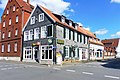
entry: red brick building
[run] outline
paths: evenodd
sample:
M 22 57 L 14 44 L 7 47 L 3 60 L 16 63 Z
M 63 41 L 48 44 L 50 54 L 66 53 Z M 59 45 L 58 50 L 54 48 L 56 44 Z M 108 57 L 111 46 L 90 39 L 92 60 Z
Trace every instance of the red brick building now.
M 5 8 L 2 16 L 1 17 L 1 33 L 0 48 L 0 59 L 14 60 L 18 60 L 16 61 L 20 60 L 22 49 L 22 38 L 21 33 L 22 35 L 22 29 L 31 13 L 34 7 L 30 4 L 29 5 L 29 0 L 26 1 L 28 2 L 26 2 L 22 0 L 8 0 L 8 2 Z
M 1 40 L 1 22 L 0 24 L 0 42 Z

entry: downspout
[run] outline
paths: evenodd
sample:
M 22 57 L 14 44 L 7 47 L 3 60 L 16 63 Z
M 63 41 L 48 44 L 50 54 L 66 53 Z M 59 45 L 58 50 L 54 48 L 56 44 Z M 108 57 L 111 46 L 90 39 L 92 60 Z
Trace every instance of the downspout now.
M 22 25 L 21 29 L 22 27 L 21 32 L 21 47 L 20 45 L 21 49 L 20 52 L 21 50 L 20 55 L 20 61 L 24 60 L 23 59 L 23 44 L 22 46 L 23 42 L 23 34 L 22 30 L 24 26 L 24 10 L 22 10 L 22 22 L 21 27 Z

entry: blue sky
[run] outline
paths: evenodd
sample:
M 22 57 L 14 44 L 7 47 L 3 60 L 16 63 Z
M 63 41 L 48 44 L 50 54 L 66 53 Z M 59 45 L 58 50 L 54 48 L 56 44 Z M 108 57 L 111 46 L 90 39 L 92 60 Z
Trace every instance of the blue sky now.
M 97 37 L 101 39 L 101 40 L 103 39 L 116 38 L 120 38 L 120 0 L 31 0 L 31 1 L 34 6 L 37 2 L 38 3 L 46 7 L 52 11 L 59 14 L 63 14 L 64 15 L 68 17 L 66 18 L 73 20 L 75 22 L 81 23 L 82 26 L 83 24 L 83 27 L 90 30 L 91 32 L 96 33 Z M 4 8 L 6 4 L 7 0 L 6 1 L 4 0 L 0 0 L 0 15 L 1 17 Z

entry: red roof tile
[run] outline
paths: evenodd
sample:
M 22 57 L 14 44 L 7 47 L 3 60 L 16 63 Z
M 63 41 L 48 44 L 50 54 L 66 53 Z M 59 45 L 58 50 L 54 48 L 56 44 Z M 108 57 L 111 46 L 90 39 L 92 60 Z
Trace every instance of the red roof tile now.
M 47 9 L 42 6 L 40 6 L 52 19 L 56 22 L 61 24 L 71 29 L 75 30 L 84 34 L 91 37 L 96 38 L 96 36 L 91 32 L 87 30 L 86 30 L 83 28 L 79 26 L 78 29 L 76 29 L 72 26 L 70 26 L 66 23 L 63 23 L 56 17 L 55 16 L 51 11 Z

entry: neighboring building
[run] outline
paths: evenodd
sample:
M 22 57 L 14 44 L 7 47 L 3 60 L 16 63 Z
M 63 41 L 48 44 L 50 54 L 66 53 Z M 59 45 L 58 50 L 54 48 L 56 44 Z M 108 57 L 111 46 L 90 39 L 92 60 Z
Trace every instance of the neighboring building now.
M 0 24 L 0 42 L 1 40 L 1 22 Z
M 41 6 L 37 5 L 34 9 L 26 24 L 23 29 L 23 61 L 35 61 L 35 57 L 38 58 L 41 63 L 52 63 L 56 62 L 56 53 L 59 52 L 61 53 L 63 60 L 64 61 L 76 60 L 78 61 L 83 60 L 87 60 L 89 55 L 88 54 L 89 47 L 88 46 L 89 41 L 88 43 L 89 38 L 95 38 L 96 40 L 96 36 L 91 32 L 86 30 L 82 27 L 78 25 L 79 24 L 73 22 L 72 20 L 68 20 L 65 16 L 56 14 L 51 12 L 51 11 Z
M 105 49 L 104 54 L 104 58 L 111 58 L 120 57 L 120 38 L 116 38 L 112 39 L 108 39 L 102 40 L 102 42 L 104 45 L 104 51 Z
M 90 60 L 99 60 L 104 58 L 104 54 L 103 53 L 104 49 L 104 45 L 103 44 L 100 40 L 96 38 L 97 39 L 93 38 L 91 38 L 89 39 L 90 53 Z
M 27 20 L 30 15 L 30 12 L 31 14 L 33 8 L 34 8 L 33 6 L 29 4 L 29 0 L 26 1 L 28 2 L 26 2 L 22 0 L 8 0 L 8 2 L 4 10 L 3 14 L 1 18 L 1 33 L 0 48 L 0 59 L 11 60 L 15 60 L 20 61 L 21 54 L 22 50 L 22 38 L 21 33 L 22 35 L 22 29 Z

